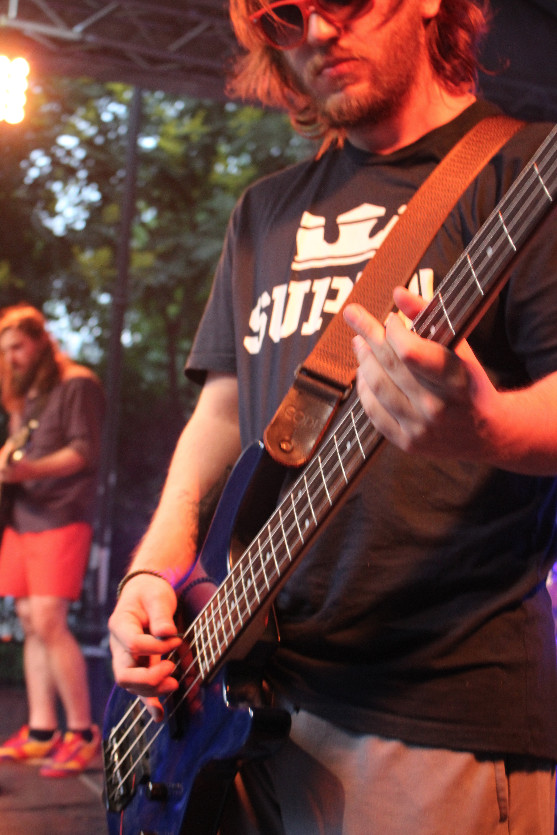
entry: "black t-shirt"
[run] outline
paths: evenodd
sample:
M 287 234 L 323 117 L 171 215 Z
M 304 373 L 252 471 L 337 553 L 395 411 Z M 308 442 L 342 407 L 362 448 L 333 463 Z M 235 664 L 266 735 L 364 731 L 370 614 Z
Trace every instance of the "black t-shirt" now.
M 280 593 L 276 605 L 282 641 L 268 668 L 269 678 L 292 702 L 353 730 L 396 737 L 412 743 L 477 750 L 528 753 L 557 758 L 556 679 L 554 625 L 544 578 L 555 558 L 553 538 L 557 491 L 554 479 L 523 476 L 468 462 L 430 460 L 408 455 L 384 443 L 355 490 Z M 388 156 L 373 156 L 348 145 L 266 179 L 247 190 L 232 217 L 210 299 L 186 368 L 191 376 L 201 380 L 206 370 L 235 372 L 239 380 L 241 433 L 244 445 L 260 437 L 292 382 L 296 367 L 309 352 L 420 183 L 468 127 L 493 108 L 481 102 L 411 146 Z M 510 281 L 469 338 L 471 344 L 498 387 L 517 387 L 557 370 L 557 236 L 548 232 L 556 218 L 553 211 L 515 263 Z M 549 125 L 532 125 L 507 144 L 469 188 L 423 258 L 410 286 L 430 295 L 548 133 Z

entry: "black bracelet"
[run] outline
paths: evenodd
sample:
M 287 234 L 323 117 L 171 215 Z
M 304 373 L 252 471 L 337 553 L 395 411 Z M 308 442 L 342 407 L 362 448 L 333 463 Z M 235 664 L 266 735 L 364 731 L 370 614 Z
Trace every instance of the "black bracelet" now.
M 160 578 L 172 585 L 170 581 L 164 574 L 158 571 L 149 569 L 138 569 L 131 571 L 124 576 L 118 584 L 116 597 L 119 599 L 125 585 L 134 577 L 143 574 L 152 575 Z
M 210 583 L 216 585 L 214 580 L 207 576 L 202 576 L 193 580 L 188 584 L 187 584 L 183 590 L 179 590 L 180 595 L 184 596 L 196 586 L 203 583 Z

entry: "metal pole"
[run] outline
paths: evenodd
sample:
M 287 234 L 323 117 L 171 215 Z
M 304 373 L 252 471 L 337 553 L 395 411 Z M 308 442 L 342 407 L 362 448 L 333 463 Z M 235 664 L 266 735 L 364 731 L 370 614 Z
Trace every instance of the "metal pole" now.
M 136 210 L 137 152 L 137 143 L 142 113 L 142 89 L 135 87 L 130 105 L 126 167 L 119 241 L 117 251 L 117 274 L 112 299 L 112 316 L 108 356 L 106 388 L 107 406 L 99 480 L 99 505 L 95 537 L 91 552 L 90 568 L 97 571 L 97 602 L 101 607 L 107 603 L 109 579 L 114 497 L 117 479 L 117 441 L 120 411 L 122 364 L 122 334 L 128 299 L 129 258 L 131 229 Z

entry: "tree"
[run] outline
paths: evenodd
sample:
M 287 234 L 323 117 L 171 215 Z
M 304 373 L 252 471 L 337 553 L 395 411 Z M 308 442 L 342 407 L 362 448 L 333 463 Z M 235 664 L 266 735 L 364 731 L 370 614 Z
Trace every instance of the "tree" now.
M 191 411 L 197 392 L 185 383 L 182 370 L 209 289 L 230 212 L 238 196 L 250 181 L 307 155 L 309 146 L 293 134 L 284 116 L 236 104 L 174 97 L 158 92 L 143 92 L 141 125 L 137 151 L 136 211 L 130 238 L 130 259 L 126 306 L 120 430 L 118 445 L 118 484 L 114 517 L 114 572 L 119 575 L 154 506 L 177 435 Z M 128 121 L 133 90 L 125 85 L 49 78 L 33 89 L 33 104 L 23 126 L 0 129 L 0 143 L 5 164 L 0 176 L 0 207 L 4 217 L 0 274 L 0 305 L 11 304 L 24 298 L 42 308 L 58 322 L 58 334 L 71 342 L 79 359 L 91 362 L 104 377 L 116 278 L 123 192 L 126 171 Z

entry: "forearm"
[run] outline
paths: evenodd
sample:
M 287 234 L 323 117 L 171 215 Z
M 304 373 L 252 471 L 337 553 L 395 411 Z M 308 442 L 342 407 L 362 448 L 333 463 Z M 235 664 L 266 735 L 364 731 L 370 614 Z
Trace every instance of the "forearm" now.
M 485 456 L 488 462 L 503 469 L 526 474 L 551 476 L 557 474 L 557 372 L 522 390 L 499 392 L 492 410 L 488 412 L 483 435 L 485 439 Z
M 36 459 L 29 459 L 25 455 L 20 459 L 9 463 L 5 472 L 5 480 L 16 483 L 31 480 L 38 480 L 48 478 L 63 478 L 82 471 L 86 466 L 86 459 L 76 450 L 71 446 L 67 446 Z
M 182 434 L 175 451 L 159 504 L 149 527 L 133 559 L 130 569 L 146 568 L 163 572 L 181 574 L 191 566 L 197 553 L 199 528 L 202 523 L 207 499 L 224 481 L 225 474 L 231 467 L 239 454 L 240 446 L 234 383 L 230 400 L 219 401 L 218 391 L 226 387 L 226 381 L 213 388 L 210 382 L 203 391 L 198 406 Z

